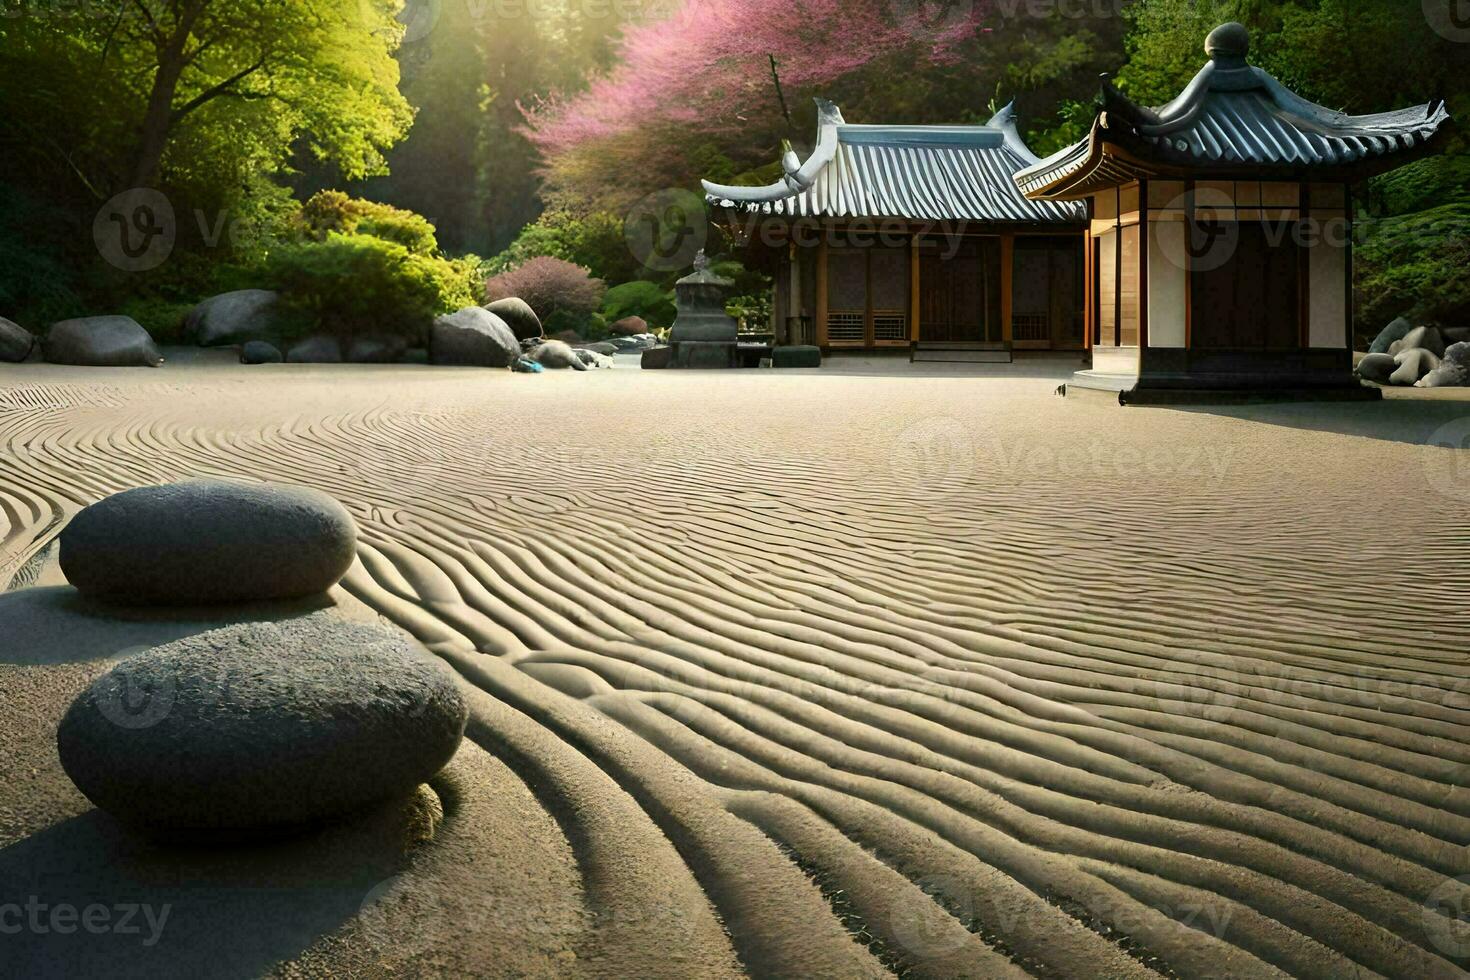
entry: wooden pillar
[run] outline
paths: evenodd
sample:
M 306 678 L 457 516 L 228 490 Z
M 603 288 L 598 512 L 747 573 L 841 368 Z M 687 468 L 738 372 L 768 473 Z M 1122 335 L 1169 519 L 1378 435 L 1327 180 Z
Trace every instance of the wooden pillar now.
M 816 303 L 816 345 L 825 348 L 828 344 L 828 244 L 824 237 L 818 246 L 817 259 Z
M 1007 345 L 1011 345 L 1013 338 L 1013 293 L 1014 247 L 1015 238 L 1014 233 L 1006 232 L 1000 236 L 1001 296 L 1001 309 L 1000 313 L 1002 333 L 1001 339 Z
M 911 343 L 917 343 L 920 338 L 920 312 L 921 308 L 920 291 L 920 256 L 917 237 L 910 237 L 910 299 L 909 338 Z
M 1088 205 L 1089 228 L 1084 234 L 1084 350 L 1092 350 L 1096 328 L 1097 284 L 1095 280 L 1095 248 L 1090 226 L 1091 216 L 1090 199 Z

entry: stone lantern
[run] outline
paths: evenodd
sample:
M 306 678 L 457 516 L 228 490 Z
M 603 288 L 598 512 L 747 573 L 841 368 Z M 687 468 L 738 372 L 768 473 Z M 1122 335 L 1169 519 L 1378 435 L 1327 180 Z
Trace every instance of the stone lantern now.
M 714 274 L 704 251 L 700 249 L 694 260 L 694 272 L 675 283 L 677 316 L 670 332 L 670 368 L 733 368 L 739 365 L 737 350 L 737 323 L 725 310 L 725 295 L 733 283 Z

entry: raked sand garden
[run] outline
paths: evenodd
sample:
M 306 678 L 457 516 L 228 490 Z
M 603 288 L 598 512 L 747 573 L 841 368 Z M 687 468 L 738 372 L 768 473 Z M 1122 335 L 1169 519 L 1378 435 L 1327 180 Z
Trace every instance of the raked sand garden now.
M 0 835 L 0 975 L 429 975 L 643 977 L 1451 977 L 1470 964 L 1470 617 L 1470 467 L 1465 450 L 1470 403 L 1443 392 L 1362 404 L 1128 410 L 1053 395 L 1073 365 L 1044 359 L 997 368 L 836 359 L 819 371 L 641 372 L 633 368 L 533 376 L 452 367 L 240 365 L 194 354 L 153 371 L 25 365 L 6 370 L 0 395 Z M 56 728 L 73 697 L 119 660 L 241 620 L 314 628 L 325 619 L 403 629 L 451 667 L 469 716 L 451 763 L 415 794 L 303 837 L 222 847 L 138 837 L 92 806 L 60 768 Z M 357 525 L 356 559 L 328 602 L 124 611 L 81 600 L 61 576 L 53 540 L 80 508 L 120 490 L 193 477 L 300 484 L 336 497 Z

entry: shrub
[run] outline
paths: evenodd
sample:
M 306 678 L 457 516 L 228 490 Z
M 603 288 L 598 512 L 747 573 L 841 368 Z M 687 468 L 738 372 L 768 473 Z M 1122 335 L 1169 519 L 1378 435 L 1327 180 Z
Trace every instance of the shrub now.
M 184 319 L 195 304 L 150 296 L 132 298 L 124 303 L 120 312 L 138 322 L 156 343 L 163 345 L 179 345 L 187 342 L 183 334 Z
M 490 277 L 485 283 L 485 301 L 489 302 L 508 297 L 519 297 L 530 305 L 545 325 L 560 313 L 584 319 L 600 307 L 606 288 L 605 281 L 591 277 L 587 269 L 560 259 L 543 256 L 531 259 L 523 265 Z
M 425 218 L 414 212 L 367 200 L 352 198 L 340 191 L 324 190 L 314 195 L 301 207 L 300 218 L 303 231 L 311 238 L 322 241 L 331 233 L 368 235 L 401 245 L 410 252 L 426 255 L 437 255 L 438 249 L 434 226 Z
M 511 245 L 487 262 L 487 274 L 497 275 L 521 266 L 538 257 L 549 256 L 586 267 L 593 275 L 608 281 L 624 281 L 638 277 L 640 266 L 625 242 L 622 218 L 602 211 L 580 217 L 565 211 L 551 210 L 543 213 L 537 221 L 525 227 Z
M 603 301 L 602 312 L 607 322 L 615 322 L 629 316 L 639 316 L 653 326 L 667 327 L 672 324 L 676 314 L 673 293 L 660 288 L 658 284 L 644 280 L 634 280 L 609 289 Z
M 1470 265 L 1470 200 L 1444 205 L 1421 212 L 1364 223 L 1361 227 L 1363 240 L 1354 253 L 1356 333 L 1371 339 L 1381 327 L 1399 315 L 1455 326 L 1470 326 L 1470 281 L 1464 272 Z
M 323 241 L 309 241 L 278 248 L 270 257 L 267 274 L 272 286 L 282 292 L 283 317 L 289 335 L 321 331 L 346 339 L 356 336 L 396 336 L 415 346 L 423 341 L 434 316 L 473 304 L 476 264 L 473 259 L 449 260 L 409 251 L 405 246 L 366 235 L 331 234 Z

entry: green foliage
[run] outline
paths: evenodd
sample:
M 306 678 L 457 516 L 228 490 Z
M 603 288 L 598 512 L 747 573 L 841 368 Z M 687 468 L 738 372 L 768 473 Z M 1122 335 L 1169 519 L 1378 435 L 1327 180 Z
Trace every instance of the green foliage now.
M 350 197 L 341 191 L 325 190 L 315 194 L 301 206 L 300 221 L 306 234 L 321 241 L 331 233 L 368 235 L 401 245 L 411 252 L 426 255 L 436 254 L 438 250 L 434 226 L 418 214 L 378 202 Z
M 0 212 L 6 216 L 0 223 L 0 314 L 35 332 L 41 332 L 49 322 L 82 314 L 85 310 L 81 295 L 81 284 L 66 248 L 67 215 L 44 200 L 0 183 Z
M 630 316 L 640 316 L 652 326 L 661 327 L 671 326 L 676 313 L 672 291 L 661 288 L 658 284 L 644 280 L 635 280 L 609 289 L 603 301 L 602 315 L 609 324 Z
M 1404 314 L 1453 326 L 1470 326 L 1470 226 L 1470 201 L 1459 201 L 1416 213 L 1366 222 L 1359 229 L 1362 240 L 1354 252 L 1357 331 L 1370 337 L 1393 318 Z
M 447 260 L 410 251 L 402 245 L 370 236 L 329 233 L 324 241 L 308 241 L 279 248 L 272 253 L 266 270 L 270 286 L 281 291 L 286 323 L 293 336 L 321 330 L 344 339 L 368 335 L 391 335 L 405 338 L 412 346 L 422 342 L 434 316 L 474 304 L 477 269 L 474 260 Z
M 544 212 L 537 221 L 525 227 L 510 246 L 487 262 L 487 274 L 494 276 L 518 267 L 534 258 L 544 256 L 560 259 L 585 267 L 597 278 L 617 282 L 637 279 L 642 268 L 626 244 L 622 219 L 612 213 L 596 212 L 580 216 L 561 209 Z
M 128 300 L 122 306 L 120 312 L 138 322 L 149 334 L 156 343 L 163 345 L 179 345 L 187 343 L 183 330 L 184 320 L 195 304 L 188 302 L 179 302 L 152 296 L 144 296 Z

